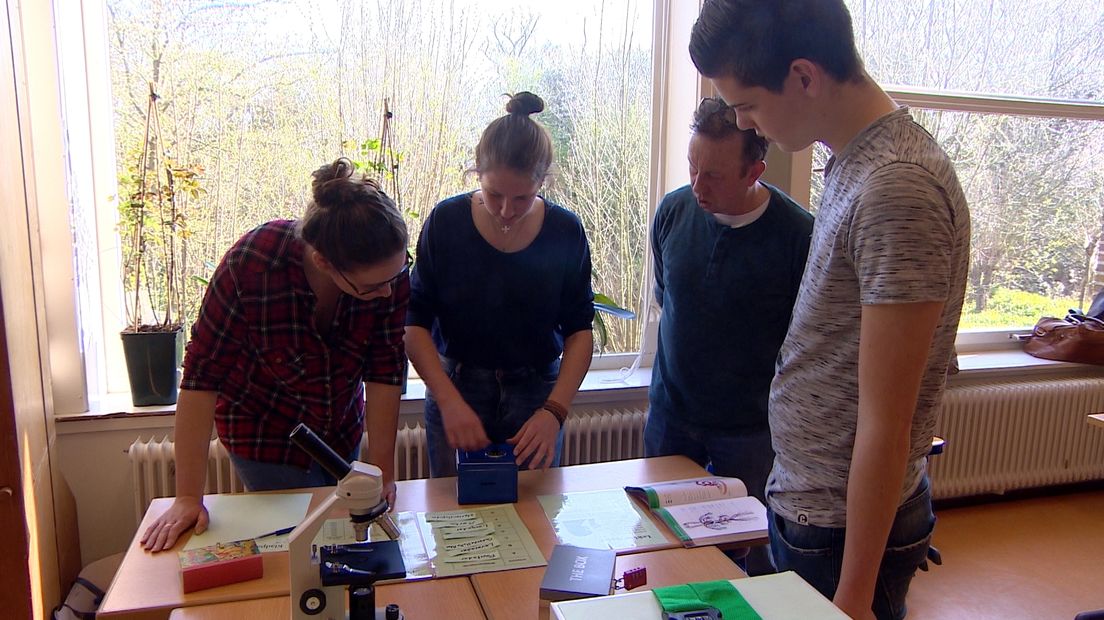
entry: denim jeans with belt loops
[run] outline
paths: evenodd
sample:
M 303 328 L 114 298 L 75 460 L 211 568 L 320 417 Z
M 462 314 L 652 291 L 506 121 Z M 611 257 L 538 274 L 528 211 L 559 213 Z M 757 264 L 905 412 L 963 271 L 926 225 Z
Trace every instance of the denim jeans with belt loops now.
M 556 360 L 541 368 L 523 367 L 507 369 L 482 368 L 442 357 L 441 360 L 445 371 L 467 404 L 477 413 L 490 440 L 494 443 L 503 443 L 517 433 L 534 412 L 544 404 L 552 390 L 558 377 L 560 362 Z M 456 451 L 449 447 L 438 403 L 431 391 L 427 390 L 425 401 L 425 417 L 431 477 L 452 476 L 456 474 Z M 557 438 L 553 466 L 558 466 L 562 450 L 563 434 L 562 429 Z
M 926 559 L 935 523 L 929 481 L 925 476 L 917 489 L 898 509 L 890 531 L 877 579 L 872 611 L 879 620 L 901 620 L 906 614 L 905 600 L 911 580 L 917 568 Z M 795 523 L 768 510 L 770 542 L 775 564 L 779 571 L 793 570 L 831 600 L 840 581 L 846 528 L 826 528 Z

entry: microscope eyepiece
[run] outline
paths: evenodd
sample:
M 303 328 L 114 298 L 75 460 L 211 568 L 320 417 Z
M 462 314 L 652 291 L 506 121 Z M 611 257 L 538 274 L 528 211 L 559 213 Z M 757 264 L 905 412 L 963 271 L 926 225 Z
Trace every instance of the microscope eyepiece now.
M 351 465 L 347 462 L 309 428 L 303 423 L 299 423 L 290 435 L 290 440 L 310 455 L 322 467 L 339 481 L 345 478 L 351 469 Z

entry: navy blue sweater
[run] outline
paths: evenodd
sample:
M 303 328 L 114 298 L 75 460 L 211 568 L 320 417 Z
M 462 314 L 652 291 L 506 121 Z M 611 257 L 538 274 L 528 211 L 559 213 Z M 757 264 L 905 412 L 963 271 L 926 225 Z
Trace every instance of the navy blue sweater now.
M 585 233 L 578 216 L 546 200 L 542 228 L 530 246 L 517 253 L 502 253 L 487 242 L 479 233 L 472 218 L 471 194 L 460 194 L 438 203 L 425 222 L 418 241 L 416 263 L 411 275 L 411 297 L 406 324 L 430 329 L 439 354 L 465 363 L 488 368 L 543 367 L 562 355 L 564 339 L 577 331 L 592 329 L 593 316 L 590 251 Z
M 764 430 L 767 426 L 767 401 L 778 352 L 785 336 L 809 249 L 813 218 L 809 213 L 772 186 L 769 207 L 757 221 L 738 229 L 727 226 L 699 207 L 689 185 L 667 194 L 656 213 L 652 238 L 656 277 L 655 295 L 662 308 L 657 352 L 650 391 L 651 415 L 658 415 L 677 424 L 723 432 Z

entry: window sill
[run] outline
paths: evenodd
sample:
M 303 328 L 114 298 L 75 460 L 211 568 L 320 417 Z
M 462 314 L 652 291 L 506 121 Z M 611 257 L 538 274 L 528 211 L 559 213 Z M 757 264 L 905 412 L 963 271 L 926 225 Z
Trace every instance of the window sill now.
M 1048 375 L 1075 376 L 1080 375 L 1099 375 L 1100 371 L 1099 367 L 1091 365 L 1040 359 L 1023 352 L 1019 346 L 1007 348 L 960 352 L 958 356 L 960 372 L 951 377 L 950 384 L 967 381 L 1003 379 L 1012 379 L 1020 377 L 1034 377 Z
M 622 379 L 619 370 L 591 370 L 585 378 L 574 404 L 588 404 L 632 400 L 646 400 L 651 374 L 651 368 L 639 368 L 635 373 Z M 175 415 L 175 405 L 136 407 L 131 403 L 130 393 L 112 393 L 90 399 L 90 408 L 87 412 L 56 415 L 55 422 L 62 423 L 84 422 L 99 420 L 118 420 L 143 421 L 147 424 L 155 419 Z M 420 379 L 411 379 L 407 386 L 407 393 L 403 393 L 400 414 L 420 413 L 423 408 L 425 387 Z
M 642 367 L 626 377 L 620 370 L 591 370 L 587 374 L 574 401 L 573 405 L 583 405 L 630 401 L 647 401 L 651 376 L 651 367 Z M 411 379 L 407 386 L 407 392 L 403 395 L 400 410 L 401 415 L 421 414 L 424 406 L 425 384 L 419 379 Z
M 960 372 L 950 378 L 950 384 L 956 384 L 1023 377 L 1099 375 L 1099 367 L 1088 365 L 1039 359 L 1026 354 L 1018 347 L 965 352 L 959 354 Z M 619 370 L 591 370 L 586 377 L 573 404 L 582 405 L 647 400 L 651 375 L 651 367 L 642 367 L 623 379 Z M 115 393 L 91 400 L 92 406 L 89 412 L 57 415 L 54 420 L 61 423 L 101 420 L 129 420 L 134 427 L 148 426 L 157 419 L 175 414 L 174 405 L 145 407 L 133 407 L 128 393 Z M 400 407 L 400 414 L 406 416 L 421 413 L 424 404 L 425 386 L 419 379 L 410 379 Z

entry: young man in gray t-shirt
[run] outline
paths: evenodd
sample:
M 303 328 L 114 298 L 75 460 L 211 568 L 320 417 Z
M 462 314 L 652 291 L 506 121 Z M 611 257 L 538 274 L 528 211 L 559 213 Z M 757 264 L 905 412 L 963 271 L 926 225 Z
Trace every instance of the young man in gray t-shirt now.
M 909 581 L 926 554 L 934 522 L 925 465 L 961 311 L 969 258 L 970 221 L 966 202 L 950 161 L 937 143 L 866 74 L 855 48 L 850 18 L 842 0 L 707 0 L 693 29 L 690 51 L 695 64 L 734 109 L 741 129 L 752 128 L 787 151 L 799 151 L 818 141 L 832 150 L 808 261 L 771 390 L 769 416 L 776 459 L 767 485 L 772 551 L 779 570 L 795 570 L 853 618 L 903 618 Z

